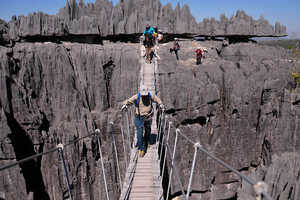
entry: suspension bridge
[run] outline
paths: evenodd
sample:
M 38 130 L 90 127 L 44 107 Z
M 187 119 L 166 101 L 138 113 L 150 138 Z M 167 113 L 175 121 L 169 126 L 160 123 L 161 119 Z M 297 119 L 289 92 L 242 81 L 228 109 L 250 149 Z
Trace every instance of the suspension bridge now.
M 210 152 L 205 149 L 199 141 L 193 141 L 187 136 L 180 129 L 176 129 L 175 133 L 171 133 L 171 129 L 173 122 L 168 120 L 164 112 L 157 110 L 154 106 L 154 112 L 151 129 L 151 133 L 152 145 L 149 146 L 144 157 L 138 157 L 138 151 L 134 145 L 136 142 L 136 133 L 131 133 L 129 127 L 129 119 L 128 110 L 124 114 L 124 119 L 126 127 L 121 126 L 121 131 L 123 147 L 123 152 L 130 152 L 129 160 L 125 155 L 125 162 L 127 168 L 124 181 L 121 178 L 118 151 L 116 145 L 115 137 L 112 128 L 112 137 L 114 152 L 114 156 L 117 162 L 118 180 L 121 190 L 119 200 L 152 200 L 171 199 L 170 195 L 171 193 L 170 189 L 173 182 L 177 182 L 181 189 L 180 199 L 188 200 L 191 196 L 191 191 L 196 162 L 198 153 L 202 153 L 209 157 L 217 163 L 221 165 L 237 175 L 247 183 L 253 186 L 256 196 L 252 198 L 272 200 L 271 196 L 267 192 L 267 184 L 261 181 L 256 182 L 223 161 Z M 99 166 L 103 178 L 106 198 L 108 200 L 112 199 L 108 189 L 107 172 L 105 168 L 102 150 L 100 129 L 96 129 L 93 133 L 82 137 L 65 144 L 59 144 L 54 148 L 49 150 L 11 163 L 0 167 L 0 172 L 37 158 L 57 152 L 61 160 L 62 167 L 64 171 L 64 177 L 68 191 L 68 195 L 67 199 L 73 200 L 73 189 L 70 185 L 70 181 L 68 169 L 68 161 L 64 156 L 64 149 L 77 142 L 89 138 L 96 138 L 98 150 L 100 156 L 101 166 Z M 191 170 L 189 178 L 188 185 L 183 185 L 175 160 L 175 156 L 177 152 L 177 146 L 178 140 L 185 140 L 194 147 L 194 151 Z M 141 52 L 140 85 L 145 85 L 149 88 L 150 92 L 156 94 L 158 86 L 157 78 L 158 70 L 158 66 L 157 57 L 154 57 L 152 63 L 146 63 L 143 57 L 145 50 L 141 45 L 140 54 Z M 172 149 L 170 148 L 169 139 L 171 134 L 176 136 Z M 124 134 L 128 134 L 127 136 L 131 141 L 130 146 L 126 145 Z M 164 180 L 164 176 L 167 166 L 169 173 L 169 177 L 167 181 Z M 111 127 L 115 126 L 114 122 L 110 122 Z M 162 182 L 168 183 L 163 187 Z M 158 116 L 156 112 L 161 112 Z M 158 121 L 155 117 L 159 116 Z

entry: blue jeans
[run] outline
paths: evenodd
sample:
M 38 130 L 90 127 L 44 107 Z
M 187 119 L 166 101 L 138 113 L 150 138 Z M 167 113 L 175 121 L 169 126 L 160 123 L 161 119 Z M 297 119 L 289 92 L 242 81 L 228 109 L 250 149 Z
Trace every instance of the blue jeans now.
M 136 116 L 135 120 L 135 124 L 137 131 L 137 144 L 138 150 L 144 150 L 145 152 L 147 144 L 149 143 L 151 131 L 152 118 L 148 119 L 146 119 L 142 116 Z M 145 127 L 145 134 L 143 137 L 143 130 Z

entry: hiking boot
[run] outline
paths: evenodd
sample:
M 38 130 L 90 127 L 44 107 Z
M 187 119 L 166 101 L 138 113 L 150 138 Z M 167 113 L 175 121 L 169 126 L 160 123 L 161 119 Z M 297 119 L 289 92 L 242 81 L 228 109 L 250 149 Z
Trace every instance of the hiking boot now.
M 139 157 L 144 157 L 145 153 L 145 151 L 144 150 L 140 150 L 139 153 Z

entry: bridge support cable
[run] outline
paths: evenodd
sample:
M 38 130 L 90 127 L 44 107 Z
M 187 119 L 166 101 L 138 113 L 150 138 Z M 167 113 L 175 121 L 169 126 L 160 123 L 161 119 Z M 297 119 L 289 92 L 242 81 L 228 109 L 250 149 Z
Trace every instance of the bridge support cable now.
M 176 167 L 175 160 L 175 155 L 173 151 L 173 155 L 172 160 L 170 159 L 171 163 L 171 169 L 174 169 L 176 177 L 177 177 L 178 182 L 180 185 L 181 191 L 183 196 L 185 200 L 187 200 L 185 195 L 184 188 L 179 175 L 178 171 Z M 171 159 L 171 154 L 169 145 L 170 144 L 166 143 L 166 150 L 169 155 L 169 159 L 170 157 Z M 167 200 L 169 196 L 169 193 L 170 187 L 169 187 L 168 186 L 167 196 Z M 171 182 L 172 177 L 170 177 L 169 186 L 170 186 L 170 180 Z
M 112 122 L 110 122 L 110 123 L 112 130 L 112 135 L 113 145 L 115 153 L 117 168 L 118 172 L 118 176 L 120 188 L 120 189 L 122 193 L 122 182 L 121 178 L 120 171 L 119 161 L 118 154 L 116 146 L 116 144 L 115 140 L 113 127 L 114 123 Z
M 7 165 L 3 166 L 0 167 L 0 171 L 2 171 L 9 168 L 14 167 L 14 166 L 22 164 L 31 160 L 39 157 L 43 155 L 46 155 L 50 153 L 54 152 L 58 150 L 58 147 L 51 149 L 45 152 L 44 152 L 30 156 L 20 160 Z
M 66 165 L 67 161 L 65 159 L 63 149 L 77 142 L 89 137 L 95 137 L 97 138 L 98 148 L 99 151 L 102 168 L 102 173 L 103 175 L 105 188 L 107 200 L 110 200 L 109 196 L 107 184 L 106 176 L 103 159 L 100 140 L 100 130 L 96 129 L 94 133 L 90 134 L 87 135 L 74 140 L 64 145 L 63 144 L 59 144 L 54 148 L 47 151 L 30 156 L 20 160 L 4 166 L 0 167 L 0 171 L 25 163 L 29 161 L 40 157 L 43 155 L 45 155 L 58 151 L 59 154 L 62 160 L 62 164 L 64 169 L 65 177 L 68 189 L 69 196 L 70 200 L 72 200 L 72 196 L 70 184 L 69 177 Z
M 163 143 L 164 137 L 165 137 L 165 133 L 163 132 L 165 132 L 166 122 L 167 121 L 165 115 L 164 117 L 164 123 L 162 131 L 161 129 L 161 135 L 160 133 L 161 137 L 162 145 Z M 161 158 L 163 150 L 163 145 L 162 146 L 161 144 L 160 155 L 159 160 L 161 160 Z
M 66 166 L 65 157 L 64 159 L 64 154 L 63 150 L 64 146 L 63 144 L 58 144 L 57 147 L 58 147 L 58 151 L 61 157 L 64 171 L 65 175 L 65 177 L 67 185 L 69 196 L 70 200 L 73 200 L 71 191 L 69 178 L 68 171 Z
M 179 177 L 178 172 L 175 173 L 177 173 L 176 175 L 181 185 L 182 194 L 183 194 L 185 199 L 188 200 L 190 194 L 195 167 L 198 150 L 199 150 L 204 153 L 218 163 L 229 170 L 237 175 L 242 179 L 246 181 L 249 184 L 253 186 L 254 190 L 256 193 L 257 197 L 259 200 L 263 197 L 268 200 L 272 200 L 272 198 L 267 192 L 267 185 L 266 183 L 262 181 L 256 182 L 246 176 L 215 156 L 202 147 L 202 146 L 199 142 L 197 143 L 194 142 L 190 139 L 178 129 L 176 129 L 175 141 L 174 144 L 173 154 L 172 157 L 169 149 L 170 149 L 169 145 L 167 141 L 162 141 L 162 145 L 164 145 L 167 150 L 167 155 L 165 155 L 165 159 L 168 155 L 171 161 L 171 167 L 167 192 L 167 199 L 169 198 L 170 186 L 171 181 L 172 177 L 173 167 L 176 172 L 176 170 L 175 160 L 174 162 L 176 150 L 178 138 L 179 135 L 186 139 L 189 143 L 193 144 L 195 149 L 194 153 L 192 166 L 190 174 L 188 187 L 187 192 L 187 194 L 185 195 L 182 184 Z M 165 170 L 163 165 L 162 178 L 163 176 L 164 170 Z M 170 129 L 170 123 L 169 128 L 168 132 Z
M 161 176 L 164 176 L 164 172 L 165 168 L 166 158 L 167 154 L 165 154 L 163 162 L 163 166 L 161 174 Z M 166 142 L 167 144 L 169 140 L 170 131 L 170 128 L 172 124 L 172 122 L 169 122 L 168 130 Z M 162 144 L 164 144 L 163 142 Z
M 160 141 L 160 139 L 162 132 L 162 121 L 164 117 L 164 112 L 162 111 L 159 117 L 159 122 L 158 126 L 159 124 L 158 129 L 158 134 L 156 140 L 156 144 L 158 145 Z
M 191 188 L 193 176 L 195 167 L 196 160 L 197 156 L 198 148 L 200 147 L 200 143 L 196 143 L 194 146 L 194 155 L 192 165 L 190 176 L 189 181 L 187 192 L 186 196 L 186 200 L 190 199 L 189 198 L 189 196 Z
M 124 153 L 125 165 L 126 169 L 128 166 L 128 164 L 126 152 L 127 152 L 126 149 L 125 141 L 123 127 L 121 123 L 120 126 L 122 138 L 123 149 Z
M 127 128 L 127 132 L 129 139 L 131 148 L 135 147 L 133 145 L 133 141 L 135 140 L 131 139 L 129 124 L 129 120 L 128 111 L 126 111 L 126 118 Z
M 170 148 L 167 142 L 165 145 L 166 147 L 166 151 L 169 155 L 169 156 L 171 163 L 170 177 L 167 190 L 167 198 L 165 199 L 169 199 L 169 195 L 171 183 L 172 178 L 173 168 L 177 173 L 175 165 L 175 157 L 177 144 L 178 138 L 178 134 L 179 134 L 177 130 L 176 132 L 175 141 L 173 150 L 173 154 L 172 156 L 170 152 Z M 177 177 L 181 185 L 182 192 L 183 196 L 185 194 L 183 188 L 181 181 L 178 175 Z
M 165 138 L 166 136 L 167 138 L 166 139 L 167 143 L 169 140 L 170 128 L 171 124 L 169 121 L 168 125 L 168 129 L 167 136 L 164 135 L 166 134 L 163 134 L 161 144 L 162 144 L 161 147 L 160 155 L 158 156 L 160 156 L 159 159 L 161 162 L 163 153 L 164 145 L 163 146 Z M 166 122 L 165 125 L 166 127 Z
M 102 173 L 104 181 L 105 188 L 106 194 L 106 196 L 107 200 L 110 200 L 108 190 L 106 177 L 104 165 L 102 152 L 100 140 L 99 136 L 100 134 L 100 130 L 98 129 L 95 130 L 97 139 L 99 153 L 100 155 L 100 160 L 102 169 Z

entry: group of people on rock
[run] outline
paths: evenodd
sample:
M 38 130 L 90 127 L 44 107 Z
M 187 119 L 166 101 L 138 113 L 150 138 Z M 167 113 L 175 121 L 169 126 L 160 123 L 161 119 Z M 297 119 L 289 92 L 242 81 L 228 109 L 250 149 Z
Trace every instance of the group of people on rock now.
M 146 50 L 146 54 L 144 55 L 150 63 L 152 59 L 155 54 L 153 48 L 157 43 L 163 39 L 163 35 L 162 35 L 161 31 L 159 31 L 157 26 L 151 26 L 148 24 L 147 24 L 143 33 L 142 39 L 143 41 L 143 46 L 144 44 Z M 196 57 L 196 65 L 202 64 L 202 60 L 205 52 L 207 52 L 207 49 L 202 47 L 197 47 L 196 51 L 195 49 Z M 180 50 L 180 46 L 178 38 L 174 38 L 174 40 L 170 49 L 170 53 L 172 53 L 174 52 L 176 59 L 179 60 L 178 51 Z
M 161 99 L 154 94 L 151 93 L 149 89 L 145 85 L 141 85 L 139 92 L 128 99 L 124 101 L 121 110 L 127 110 L 129 105 L 135 105 L 136 109 L 135 114 L 135 124 L 137 131 L 137 142 L 136 147 L 138 148 L 140 157 L 144 157 L 146 151 L 150 140 L 151 128 L 153 112 L 153 108 L 152 103 L 154 102 L 158 104 L 160 109 L 164 111 L 164 106 L 162 103 Z M 143 33 L 143 44 L 146 48 L 146 52 L 145 56 L 150 54 L 155 51 L 152 49 L 157 42 L 162 40 L 163 36 L 156 26 L 146 25 L 145 29 Z M 202 62 L 203 53 L 208 51 L 205 48 L 199 47 L 195 50 L 196 54 L 196 65 L 201 64 Z M 172 46 L 170 49 L 170 53 L 174 52 L 177 60 L 179 60 L 178 51 L 180 50 L 180 46 L 178 40 L 178 38 L 174 38 L 174 43 L 173 41 Z M 143 132 L 145 128 L 145 133 Z

